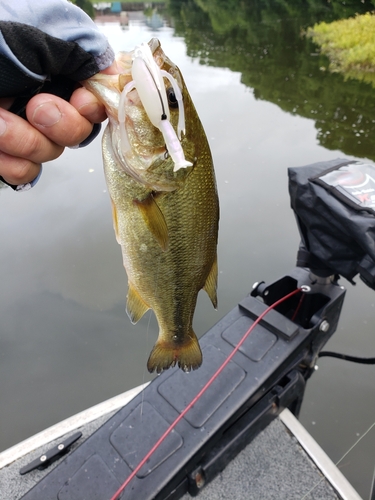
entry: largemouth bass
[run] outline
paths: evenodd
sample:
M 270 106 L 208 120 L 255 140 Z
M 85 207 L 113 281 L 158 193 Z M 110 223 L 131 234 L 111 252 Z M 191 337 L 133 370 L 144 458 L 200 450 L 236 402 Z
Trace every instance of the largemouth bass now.
M 185 371 L 198 368 L 202 362 L 202 354 L 192 324 L 198 292 L 204 288 L 216 309 L 217 303 L 217 247 L 219 208 L 213 164 L 206 136 L 179 69 L 164 53 L 157 38 L 131 52 L 118 54 L 117 61 L 123 72 L 116 76 L 98 74 L 86 81 L 85 85 L 106 106 L 109 122 L 103 136 L 103 157 L 106 180 L 112 203 L 114 227 L 117 241 L 121 245 L 124 265 L 128 278 L 127 312 L 132 323 L 136 323 L 148 309 L 154 310 L 159 326 L 159 336 L 147 362 L 148 370 L 160 372 L 176 364 Z

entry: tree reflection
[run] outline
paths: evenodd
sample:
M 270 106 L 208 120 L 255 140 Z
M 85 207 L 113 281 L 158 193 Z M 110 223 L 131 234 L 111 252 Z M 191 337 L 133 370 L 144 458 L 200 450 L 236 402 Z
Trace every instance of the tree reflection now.
M 177 35 L 184 36 L 189 56 L 199 59 L 202 64 L 226 67 L 241 73 L 241 81 L 253 89 L 256 98 L 273 102 L 287 112 L 314 119 L 320 144 L 329 149 L 338 149 L 350 155 L 375 159 L 373 140 L 375 133 L 374 111 L 375 107 L 375 91 L 370 85 L 353 80 L 345 81 L 343 76 L 328 72 L 329 60 L 319 53 L 318 47 L 302 34 L 305 29 L 317 22 L 328 21 L 365 12 L 374 8 L 375 0 L 361 3 L 354 0 L 344 2 L 336 0 L 254 0 L 250 3 L 243 0 L 170 0 L 169 8 Z
M 95 12 L 93 4 L 90 0 L 70 0 L 71 2 L 79 7 L 83 10 L 92 18 L 96 17 L 95 16 Z

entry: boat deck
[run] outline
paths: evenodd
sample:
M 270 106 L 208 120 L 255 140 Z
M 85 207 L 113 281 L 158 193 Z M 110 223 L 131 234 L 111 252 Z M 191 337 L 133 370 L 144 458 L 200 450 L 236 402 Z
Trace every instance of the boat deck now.
M 241 500 L 245 499 L 264 500 L 306 500 L 327 499 L 362 500 L 337 468 L 302 426 L 288 410 L 284 410 L 279 417 L 272 422 L 241 452 L 229 464 L 216 478 L 201 490 L 198 496 L 201 500 Z M 43 471 L 35 470 L 23 476 L 19 474 L 20 468 L 34 460 L 73 433 L 72 429 L 64 435 L 29 452 L 12 462 L 4 465 L 32 445 L 43 439 L 57 433 L 59 428 L 66 429 L 85 419 L 90 420 L 95 413 L 90 410 L 78 417 L 73 417 L 43 433 L 36 439 L 28 441 L 0 454 L 0 494 L 0 500 L 19 500 L 37 483 L 60 463 L 64 458 L 59 459 Z M 78 428 L 83 434 L 82 438 L 76 443 L 72 445 L 71 450 L 75 449 L 113 415 L 114 410 L 82 425 Z M 181 499 L 186 500 L 193 498 L 187 493 Z
M 258 292 L 274 299 L 301 292 L 296 283 L 309 283 L 311 313 L 314 317 L 313 327 L 306 329 L 277 311 L 271 311 L 263 318 L 268 305 L 251 294 L 245 298 L 199 340 L 205 358 L 201 368 L 187 375 L 176 367 L 162 373 L 141 391 L 140 387 L 79 414 L 0 454 L 0 500 L 110 500 L 126 478 L 137 472 L 121 498 L 137 500 L 175 500 L 197 494 L 202 499 L 306 500 L 327 499 L 361 500 L 356 492 L 287 408 L 298 409 L 310 370 L 311 359 L 335 331 L 345 291 L 338 287 L 312 284 L 307 270 L 296 269 L 288 275 Z M 35 469 L 21 476 L 19 470 L 34 460 L 39 467 L 41 457 L 77 431 L 82 432 L 82 437 L 72 445 L 67 457 L 58 460 L 43 471 Z M 144 464 L 142 460 L 162 434 L 165 439 Z M 242 344 L 240 351 L 233 351 L 239 340 L 254 325 L 252 336 Z M 216 385 L 206 385 L 224 365 L 225 374 Z M 330 325 L 329 330 L 320 330 L 318 312 Z M 319 299 L 323 292 L 327 300 L 323 308 Z M 262 319 L 262 323 L 255 325 L 255 318 Z M 199 401 L 194 399 L 201 388 Z

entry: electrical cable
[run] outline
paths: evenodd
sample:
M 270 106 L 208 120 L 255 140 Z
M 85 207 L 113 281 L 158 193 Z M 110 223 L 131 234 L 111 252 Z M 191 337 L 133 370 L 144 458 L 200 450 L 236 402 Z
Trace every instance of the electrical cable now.
M 321 357 L 332 357 L 352 362 L 370 365 L 374 365 L 375 363 L 375 358 L 373 357 L 369 358 L 353 356 L 345 354 L 328 351 L 323 351 L 318 354 L 319 359 Z

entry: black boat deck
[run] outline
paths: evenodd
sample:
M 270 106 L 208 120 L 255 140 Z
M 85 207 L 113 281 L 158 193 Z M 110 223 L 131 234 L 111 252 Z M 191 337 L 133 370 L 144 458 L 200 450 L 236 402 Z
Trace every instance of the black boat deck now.
M 99 418 L 100 430 L 96 419 L 84 424 L 78 419 L 76 425 L 54 436 L 55 440 L 37 451 L 36 446 L 10 460 L 0 453 L 0 500 L 110 500 L 126 478 L 135 475 L 120 498 L 138 500 L 177 500 L 187 494 L 209 499 L 296 499 L 339 498 L 358 500 L 357 494 L 299 424 L 287 408 L 297 414 L 303 395 L 306 381 L 313 372 L 317 354 L 336 329 L 345 292 L 336 282 L 313 280 L 308 270 L 296 268 L 291 273 L 270 285 L 259 283 L 252 292 L 200 339 L 204 360 L 200 369 L 187 375 L 177 368 L 168 370 L 157 377 L 139 394 L 103 423 L 104 415 Z M 50 451 L 76 430 L 82 431 L 82 439 L 72 445 L 68 455 L 43 471 L 34 470 L 20 477 L 19 470 L 40 457 L 42 466 L 47 463 Z M 154 454 L 138 469 L 138 464 L 168 428 L 169 432 Z M 310 442 L 308 447 L 318 450 L 312 461 L 299 445 L 303 441 Z M 281 304 L 281 297 L 284 301 L 279 309 L 268 311 L 267 305 Z M 298 442 L 290 432 L 295 426 L 299 432 Z M 220 371 L 220 378 L 208 387 L 207 381 L 215 378 Z M 198 400 L 193 399 L 203 387 L 207 388 Z M 185 407 L 194 400 L 194 404 L 186 414 Z M 179 422 L 171 432 L 170 424 Z M 246 331 L 252 335 L 243 338 Z
M 202 500 L 242 500 L 246 499 L 257 500 L 306 500 L 329 499 L 361 500 L 359 496 L 317 444 L 311 446 L 312 439 L 303 428 L 309 443 L 308 448 L 314 459 L 310 457 L 293 433 L 296 427 L 302 427 L 288 410 L 284 410 L 282 414 L 264 429 L 243 451 L 238 454 L 220 474 L 199 493 L 198 498 Z M 0 500 L 19 500 L 37 483 L 63 460 L 63 457 L 43 471 L 36 470 L 23 476 L 19 474 L 19 469 L 44 453 L 73 432 L 42 446 L 9 465 L 0 469 Z M 84 434 L 80 441 L 88 437 L 110 417 L 112 413 L 78 428 Z M 181 500 L 188 500 L 193 497 L 186 493 Z M 285 425 L 284 420 L 291 426 L 293 432 Z M 72 450 L 79 445 L 74 444 Z M 49 500 L 47 497 L 39 500 Z

